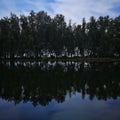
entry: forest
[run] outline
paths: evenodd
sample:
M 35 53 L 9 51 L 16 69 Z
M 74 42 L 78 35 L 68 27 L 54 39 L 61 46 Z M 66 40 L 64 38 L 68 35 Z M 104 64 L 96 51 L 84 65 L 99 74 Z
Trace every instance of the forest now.
M 0 19 L 0 59 L 31 58 L 42 58 L 47 57 L 54 58 L 58 58 L 65 57 L 63 58 L 84 57 L 117 57 L 117 59 L 120 55 L 120 16 L 113 18 L 108 17 L 110 16 L 101 16 L 97 19 L 93 16 L 91 16 L 89 22 L 86 22 L 85 18 L 82 19 L 81 24 L 72 24 L 71 19 L 68 24 L 65 20 L 65 16 L 61 14 L 58 14 L 53 18 L 46 13 L 48 12 L 42 11 L 37 12 L 31 11 L 28 16 L 24 15 L 17 16 L 16 14 L 11 13 L 9 17 L 5 17 Z

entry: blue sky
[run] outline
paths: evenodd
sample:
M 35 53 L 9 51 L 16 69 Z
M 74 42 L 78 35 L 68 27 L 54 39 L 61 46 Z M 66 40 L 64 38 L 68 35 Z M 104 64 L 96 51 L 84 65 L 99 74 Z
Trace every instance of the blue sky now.
M 73 23 L 79 23 L 81 22 L 83 17 L 85 17 L 87 21 L 88 19 L 89 21 L 90 16 L 94 16 L 97 18 L 100 16 L 104 16 L 108 15 L 111 17 L 115 17 L 119 15 L 120 15 L 120 0 L 0 0 L 0 18 L 11 15 L 10 14 L 10 12 L 14 13 L 18 15 L 23 14 L 28 15 L 31 10 L 33 10 L 36 12 L 43 10 L 47 12 L 52 17 L 54 17 L 57 13 L 65 15 L 66 21 L 68 21 L 71 19 Z

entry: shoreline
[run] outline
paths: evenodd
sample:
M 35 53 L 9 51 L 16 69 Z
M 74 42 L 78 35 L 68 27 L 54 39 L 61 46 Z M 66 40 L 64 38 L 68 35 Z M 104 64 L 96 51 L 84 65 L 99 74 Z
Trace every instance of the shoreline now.
M 50 61 L 64 61 L 62 62 L 69 61 L 82 62 L 86 61 L 84 62 L 120 62 L 120 58 L 113 58 L 107 57 L 103 57 L 97 58 L 99 57 L 94 58 L 90 57 L 79 57 L 75 58 L 16 58 L 12 59 L 8 58 L 5 59 L 5 58 L 0 59 L 0 61 L 47 61 L 45 62 Z

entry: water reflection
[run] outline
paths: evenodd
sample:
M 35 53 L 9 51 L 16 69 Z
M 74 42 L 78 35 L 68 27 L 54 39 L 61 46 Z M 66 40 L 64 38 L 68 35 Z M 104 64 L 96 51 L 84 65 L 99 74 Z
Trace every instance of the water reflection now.
M 114 99 L 118 99 L 116 98 L 120 96 L 120 64 L 118 63 L 102 63 L 94 62 L 90 63 L 84 62 L 70 62 L 72 61 L 64 62 L 54 62 L 50 61 L 46 63 L 42 61 L 30 61 L 32 62 L 27 61 L 25 62 L 21 61 L 9 62 L 11 61 L 7 61 L 5 62 L 1 62 L 0 67 L 0 97 L 8 101 L 12 101 L 16 104 L 20 103 L 21 101 L 26 102 L 31 101 L 33 104 L 35 106 L 39 104 L 44 106 L 48 105 L 48 103 L 54 99 L 59 103 L 61 103 L 65 101 L 66 94 L 70 96 L 69 97 L 73 96 L 76 92 L 81 94 L 83 100 L 88 95 L 90 100 L 96 98 L 99 100 L 107 100 L 111 98 Z

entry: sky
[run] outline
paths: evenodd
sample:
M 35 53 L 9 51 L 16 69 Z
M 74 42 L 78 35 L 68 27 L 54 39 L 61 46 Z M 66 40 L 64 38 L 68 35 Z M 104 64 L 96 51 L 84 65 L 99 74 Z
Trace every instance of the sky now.
M 62 14 L 65 16 L 65 20 L 68 22 L 70 19 L 72 22 L 73 23 L 81 23 L 81 22 L 84 17 L 88 22 L 91 16 L 95 16 L 93 17 L 97 18 L 100 16 L 104 16 L 108 15 L 111 17 L 115 17 L 120 15 L 120 0 L 0 0 L 0 18 L 2 18 L 10 15 L 11 12 L 16 14 L 19 15 L 21 14 L 28 15 L 30 12 L 32 10 L 36 12 L 42 11 L 43 10 L 48 13 L 51 17 L 53 17 L 57 14 Z

